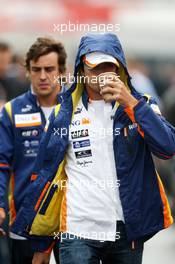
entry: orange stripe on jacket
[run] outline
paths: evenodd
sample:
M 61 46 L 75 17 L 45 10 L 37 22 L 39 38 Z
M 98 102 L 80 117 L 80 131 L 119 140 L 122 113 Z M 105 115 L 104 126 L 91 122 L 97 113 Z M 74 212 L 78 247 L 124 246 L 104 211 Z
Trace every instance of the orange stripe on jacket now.
M 67 191 L 67 183 L 66 186 L 64 189 L 64 195 L 62 203 L 60 218 L 61 219 L 60 222 L 60 231 L 62 232 L 66 232 L 67 230 L 67 199 L 66 195 Z
M 24 124 L 26 123 L 20 124 L 16 124 L 16 127 L 26 127 L 37 126 L 41 125 L 41 122 L 36 122 L 34 123 L 28 123 Z
M 48 249 L 44 251 L 44 253 L 49 254 L 51 254 L 51 252 L 56 242 L 54 242 L 56 241 L 52 242 Z
M 41 203 L 44 196 L 50 185 L 50 181 L 49 183 L 48 181 L 44 188 L 35 206 L 34 210 L 37 211 Z
M 4 163 L 0 163 L 0 167 L 5 167 L 9 168 L 9 165 Z
M 14 175 L 11 175 L 10 184 L 10 189 L 9 200 L 10 216 L 10 226 L 12 225 L 16 218 L 16 212 L 14 198 L 14 192 L 15 180 Z
M 129 107 L 126 107 L 124 110 L 127 114 L 133 123 L 137 123 L 135 119 L 134 113 L 134 109 Z M 141 129 L 139 125 L 138 124 L 138 128 L 137 129 L 141 136 L 144 138 L 144 133 Z
M 163 185 L 161 180 L 157 172 L 156 171 L 157 175 L 158 181 L 160 193 L 163 205 L 163 209 L 164 221 L 164 228 L 166 228 L 170 226 L 173 222 L 173 217 L 172 219 L 170 207 L 167 199 Z

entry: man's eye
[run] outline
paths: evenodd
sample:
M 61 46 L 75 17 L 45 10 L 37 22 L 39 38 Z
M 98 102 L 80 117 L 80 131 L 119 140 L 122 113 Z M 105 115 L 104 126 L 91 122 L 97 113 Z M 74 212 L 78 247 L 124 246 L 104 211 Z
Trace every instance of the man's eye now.
M 35 72 L 39 72 L 40 70 L 40 68 L 34 67 L 32 67 L 32 71 Z
M 51 72 L 56 68 L 52 67 L 49 67 L 45 68 L 46 72 Z

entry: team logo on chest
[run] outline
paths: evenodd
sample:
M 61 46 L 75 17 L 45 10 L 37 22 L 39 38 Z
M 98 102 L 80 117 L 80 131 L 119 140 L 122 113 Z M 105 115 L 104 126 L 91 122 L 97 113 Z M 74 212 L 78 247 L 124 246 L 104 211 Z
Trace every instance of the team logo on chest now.
M 41 117 L 40 113 L 33 113 L 31 114 L 17 114 L 14 116 L 15 120 L 15 126 L 18 127 L 22 127 L 37 126 L 41 125 L 42 121 L 41 123 Z

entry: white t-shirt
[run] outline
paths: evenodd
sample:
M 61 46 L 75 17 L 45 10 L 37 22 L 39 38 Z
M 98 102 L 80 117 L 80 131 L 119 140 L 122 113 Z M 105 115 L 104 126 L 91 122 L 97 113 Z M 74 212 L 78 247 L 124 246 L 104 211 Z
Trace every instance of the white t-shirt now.
M 45 116 L 45 118 L 47 121 L 51 113 L 55 106 L 47 107 L 45 107 L 41 106 L 41 108 Z
M 47 107 L 45 107 L 41 106 L 41 108 L 45 116 L 46 121 L 47 121 L 51 113 L 55 106 Z M 9 234 L 10 238 L 20 240 L 26 240 L 26 238 L 15 234 L 16 233 L 10 232 Z
M 114 113 L 115 109 L 112 109 L 112 105 L 106 103 L 102 100 L 98 101 L 92 101 L 88 106 L 88 112 L 80 100 L 76 110 L 70 127 L 69 140 L 70 140 L 67 155 L 65 170 L 68 177 L 67 192 L 66 191 L 67 211 L 67 228 L 66 232 L 89 239 L 115 241 L 116 231 L 116 221 L 119 220 L 124 221 L 123 213 L 118 188 L 119 182 L 117 178 L 114 156 L 113 145 L 113 120 L 111 117 Z

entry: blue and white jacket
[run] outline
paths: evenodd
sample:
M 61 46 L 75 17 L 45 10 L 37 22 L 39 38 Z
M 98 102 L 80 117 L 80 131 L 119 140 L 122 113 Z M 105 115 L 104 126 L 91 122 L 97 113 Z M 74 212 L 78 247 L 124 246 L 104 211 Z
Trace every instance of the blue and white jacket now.
M 119 191 L 124 217 L 128 241 L 140 239 L 146 240 L 161 230 L 170 226 L 173 221 L 169 206 L 161 180 L 155 168 L 152 157 L 153 154 L 162 159 L 169 159 L 175 154 L 175 128 L 162 117 L 158 107 L 154 99 L 147 95 L 141 95 L 132 87 L 123 52 L 121 45 L 115 34 L 100 34 L 98 35 L 88 35 L 82 38 L 79 48 L 75 64 L 75 77 L 79 72 L 82 56 L 89 52 L 98 51 L 104 52 L 113 56 L 120 62 L 120 70 L 119 75 L 134 97 L 138 99 L 138 103 L 133 109 L 124 107 L 115 102 L 116 111 L 114 117 L 114 130 L 119 132 L 114 134 L 113 145 L 117 174 L 120 184 Z M 69 127 L 77 105 L 81 97 L 84 105 L 88 110 L 88 98 L 85 88 L 79 83 L 75 82 L 70 89 L 63 96 L 63 100 L 56 108 L 50 119 L 50 124 L 41 141 L 40 150 L 35 168 L 32 175 L 33 180 L 30 186 L 25 200 L 21 206 L 15 222 L 12 229 L 17 234 L 33 238 L 37 238 L 40 242 L 36 248 L 36 251 L 46 249 L 52 241 L 56 233 L 62 231 L 66 231 L 66 211 L 65 199 L 66 191 L 60 188 L 62 180 L 66 180 L 66 174 L 64 168 L 66 160 L 66 153 L 69 141 L 68 133 L 61 134 L 61 131 L 69 131 Z M 59 132 L 55 137 L 55 130 Z

